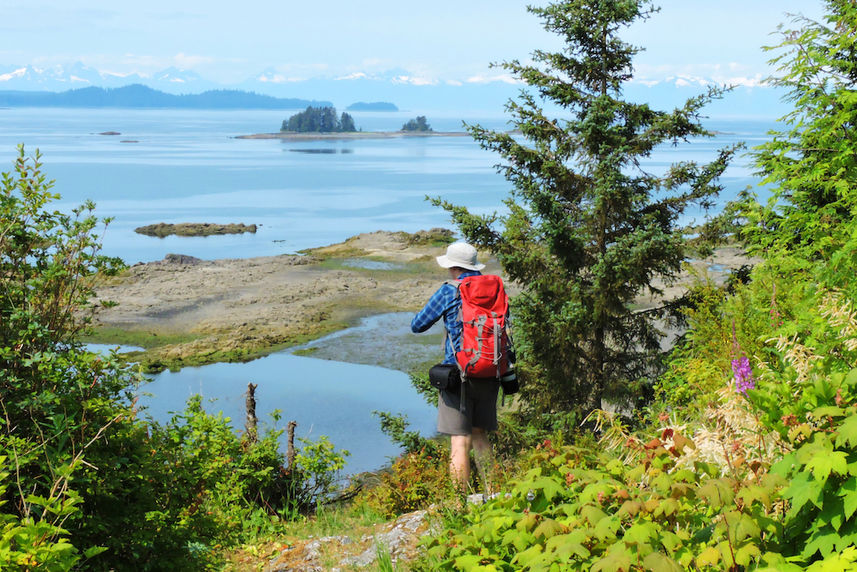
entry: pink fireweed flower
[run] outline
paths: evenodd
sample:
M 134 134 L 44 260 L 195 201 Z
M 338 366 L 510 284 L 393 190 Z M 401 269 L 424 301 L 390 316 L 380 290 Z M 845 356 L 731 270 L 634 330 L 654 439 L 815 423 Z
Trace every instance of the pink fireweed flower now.
M 745 356 L 732 360 L 733 377 L 736 389 L 741 394 L 746 395 L 747 391 L 756 387 L 755 381 L 749 359 Z

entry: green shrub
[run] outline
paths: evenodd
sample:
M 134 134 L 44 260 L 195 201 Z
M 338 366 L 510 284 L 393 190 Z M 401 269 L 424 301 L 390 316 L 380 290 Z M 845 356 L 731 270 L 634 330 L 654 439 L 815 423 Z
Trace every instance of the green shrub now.
M 366 504 L 373 510 L 387 517 L 397 516 L 404 513 L 427 508 L 432 505 L 444 503 L 455 497 L 455 489 L 448 470 L 449 460 L 447 451 L 435 456 L 424 451 L 405 454 L 395 460 L 389 470 L 382 472 L 379 477 L 380 482 L 360 495 L 356 502 Z
M 21 146 L 12 173 L 4 173 L 0 185 L 0 460 L 0 568 L 65 570 L 80 566 L 96 570 L 198 570 L 216 561 L 215 546 L 235 543 L 275 529 L 279 521 L 311 508 L 327 493 L 343 460 L 327 441 L 308 442 L 291 472 L 285 469 L 278 447 L 279 430 L 267 431 L 254 442 L 236 435 L 225 418 L 204 412 L 199 397 L 191 400 L 186 411 L 162 426 L 138 419 L 133 390 L 144 380 L 112 355 L 102 356 L 85 351 L 78 340 L 87 323 L 87 305 L 95 278 L 121 269 L 121 261 L 101 256 L 91 202 L 67 214 L 49 210 L 52 183 L 42 173 L 38 152 L 29 159 Z

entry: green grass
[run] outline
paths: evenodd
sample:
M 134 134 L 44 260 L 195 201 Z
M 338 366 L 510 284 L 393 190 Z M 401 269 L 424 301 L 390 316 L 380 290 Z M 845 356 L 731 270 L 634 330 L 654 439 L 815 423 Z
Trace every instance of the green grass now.
M 190 342 L 202 337 L 196 334 L 146 331 L 142 330 L 126 330 L 114 327 L 103 327 L 94 330 L 81 337 L 81 341 L 89 343 L 113 344 L 127 346 L 137 346 L 149 349 Z

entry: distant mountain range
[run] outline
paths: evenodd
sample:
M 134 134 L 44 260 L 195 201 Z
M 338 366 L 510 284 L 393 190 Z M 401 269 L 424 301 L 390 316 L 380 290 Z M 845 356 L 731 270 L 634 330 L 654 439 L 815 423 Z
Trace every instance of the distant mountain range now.
M 332 102 L 289 98 L 281 98 L 236 90 L 211 90 L 198 94 L 173 95 L 138 84 L 116 88 L 89 87 L 58 92 L 36 91 L 0 91 L 0 106 L 11 107 L 61 107 L 84 108 L 173 108 L 196 109 L 303 109 L 309 106 L 331 106 Z
M 508 100 L 517 96 L 525 86 L 503 77 L 441 82 L 410 76 L 406 70 L 394 69 L 375 74 L 355 73 L 345 77 L 304 79 L 287 77 L 270 68 L 237 84 L 225 86 L 204 79 L 192 71 L 169 68 L 150 75 L 108 73 L 77 63 L 72 65 L 41 68 L 34 66 L 0 66 L 0 92 L 4 92 L 0 105 L 18 105 L 27 97 L 44 102 L 89 100 L 89 106 L 124 105 L 110 102 L 122 98 L 130 99 L 135 107 L 209 107 L 216 108 L 241 107 L 304 108 L 308 105 L 331 105 L 345 109 L 357 102 L 394 102 L 398 109 L 423 115 L 444 112 L 453 112 L 472 117 L 501 115 Z M 739 87 L 705 109 L 704 113 L 712 117 L 746 117 L 775 118 L 785 114 L 789 108 L 780 101 L 782 93 L 773 88 L 750 84 Z M 667 78 L 658 82 L 631 82 L 625 86 L 625 96 L 630 100 L 647 102 L 655 109 L 671 109 L 690 97 L 704 93 L 711 80 L 686 76 Z M 77 103 L 29 103 L 41 105 L 84 105 Z M 37 91 L 59 93 L 35 95 Z M 30 92 L 30 97 L 18 92 Z

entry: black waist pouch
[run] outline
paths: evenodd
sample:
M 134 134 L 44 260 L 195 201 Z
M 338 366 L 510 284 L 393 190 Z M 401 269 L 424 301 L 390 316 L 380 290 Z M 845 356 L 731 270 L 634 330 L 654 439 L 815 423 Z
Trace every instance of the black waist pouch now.
M 429 378 L 431 385 L 440 390 L 454 391 L 458 391 L 461 383 L 460 374 L 457 365 L 451 364 L 438 364 L 431 367 L 429 371 Z

